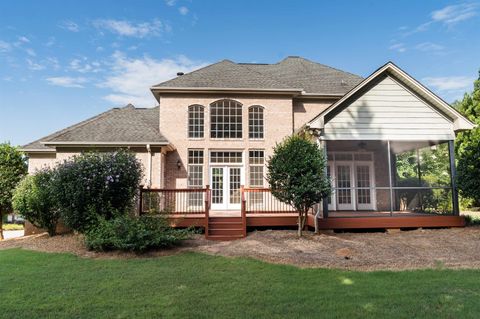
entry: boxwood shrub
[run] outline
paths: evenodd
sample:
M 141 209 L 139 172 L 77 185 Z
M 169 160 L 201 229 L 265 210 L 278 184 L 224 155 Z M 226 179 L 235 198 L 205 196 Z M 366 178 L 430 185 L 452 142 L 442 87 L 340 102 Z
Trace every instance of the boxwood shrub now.
M 138 217 L 124 216 L 121 216 L 108 220 L 101 218 L 85 232 L 85 242 L 88 249 L 98 251 L 120 250 L 125 251 L 143 252 L 150 249 L 169 247 L 177 244 L 181 241 L 190 237 L 193 231 L 187 229 L 175 229 L 169 226 L 167 219 L 162 216 L 144 216 Z

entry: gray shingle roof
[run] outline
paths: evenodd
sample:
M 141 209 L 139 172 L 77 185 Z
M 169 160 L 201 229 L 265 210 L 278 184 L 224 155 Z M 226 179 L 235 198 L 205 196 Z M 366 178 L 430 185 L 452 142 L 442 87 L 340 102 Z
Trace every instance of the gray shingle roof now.
M 130 104 L 122 108 L 115 108 L 50 135 L 28 144 L 22 147 L 23 150 L 53 150 L 44 144 L 45 142 L 58 144 L 67 143 L 65 144 L 84 143 L 120 143 L 137 143 L 168 144 L 168 140 L 159 132 L 159 107 L 151 108 L 136 108 Z
M 155 88 L 169 88 L 173 87 L 182 88 L 247 88 L 270 89 L 303 89 L 306 93 L 319 94 L 344 94 L 362 81 L 362 77 L 327 66 L 299 57 L 289 57 L 275 64 L 257 64 L 237 63 L 227 60 L 222 61 L 165 82 L 152 86 Z

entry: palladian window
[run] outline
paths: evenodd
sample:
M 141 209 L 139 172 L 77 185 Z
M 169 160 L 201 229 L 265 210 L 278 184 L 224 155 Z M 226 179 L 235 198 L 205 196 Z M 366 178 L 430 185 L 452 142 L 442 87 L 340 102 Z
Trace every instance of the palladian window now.
M 211 138 L 226 139 L 237 139 L 242 138 L 242 104 L 233 100 L 224 99 L 215 102 L 210 105 L 210 127 L 211 125 L 210 134 Z

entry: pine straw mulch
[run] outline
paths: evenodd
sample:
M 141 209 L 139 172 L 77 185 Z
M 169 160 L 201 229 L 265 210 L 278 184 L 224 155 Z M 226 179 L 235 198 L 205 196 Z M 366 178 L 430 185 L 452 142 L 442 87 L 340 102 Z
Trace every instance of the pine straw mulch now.
M 195 235 L 193 239 L 184 242 L 180 247 L 164 250 L 153 251 L 139 255 L 132 253 L 114 252 L 96 253 L 85 249 L 82 236 L 71 234 L 49 238 L 46 234 L 34 235 L 21 238 L 11 239 L 0 242 L 0 249 L 21 248 L 45 252 L 61 252 L 72 253 L 81 257 L 98 258 L 144 258 L 164 256 L 189 251 L 232 257 L 249 257 L 275 263 L 295 265 L 301 267 L 317 267 L 367 271 L 378 270 L 398 270 L 432 268 L 480 268 L 480 227 L 469 227 L 465 228 L 439 229 L 422 229 L 407 231 L 349 233 L 325 233 L 318 235 L 306 232 L 304 238 L 298 239 L 294 230 L 277 230 L 255 231 L 248 234 L 247 238 L 239 240 L 226 242 L 206 241 L 202 235 Z

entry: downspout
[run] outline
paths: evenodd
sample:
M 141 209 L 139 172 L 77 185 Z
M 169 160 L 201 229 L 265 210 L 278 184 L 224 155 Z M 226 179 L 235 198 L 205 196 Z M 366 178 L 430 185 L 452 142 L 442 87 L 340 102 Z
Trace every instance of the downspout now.
M 148 155 L 147 164 L 147 187 L 149 188 L 151 187 L 152 171 L 152 157 L 150 144 L 147 144 L 146 147 Z

